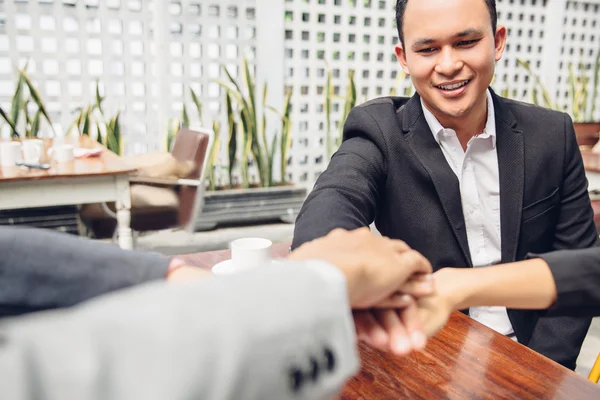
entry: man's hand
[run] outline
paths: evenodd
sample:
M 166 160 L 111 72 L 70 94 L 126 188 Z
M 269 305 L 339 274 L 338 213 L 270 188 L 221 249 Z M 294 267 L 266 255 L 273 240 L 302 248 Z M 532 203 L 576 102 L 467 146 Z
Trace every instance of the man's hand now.
M 420 349 L 424 347 L 427 338 L 421 333 L 417 310 L 413 298 L 433 294 L 433 288 L 429 274 L 432 270 L 430 263 L 419 253 L 411 249 L 403 241 L 372 235 L 368 228 L 361 228 L 353 231 L 335 230 L 324 237 L 302 245 L 290 255 L 289 259 L 298 260 L 321 259 L 337 266 L 346 276 L 350 306 L 355 310 L 355 323 L 358 337 L 376 347 L 403 355 L 414 349 Z M 407 286 L 411 291 L 411 296 L 404 295 Z

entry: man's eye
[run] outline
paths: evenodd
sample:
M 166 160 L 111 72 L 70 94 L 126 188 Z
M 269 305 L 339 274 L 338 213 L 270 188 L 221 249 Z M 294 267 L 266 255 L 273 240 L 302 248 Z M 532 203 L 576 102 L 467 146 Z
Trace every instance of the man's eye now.
M 464 41 L 461 41 L 457 44 L 460 46 L 466 46 L 471 45 L 477 42 L 479 40 L 468 40 Z
M 436 50 L 434 49 L 436 48 L 426 48 L 424 49 L 418 50 L 419 53 L 430 53 Z

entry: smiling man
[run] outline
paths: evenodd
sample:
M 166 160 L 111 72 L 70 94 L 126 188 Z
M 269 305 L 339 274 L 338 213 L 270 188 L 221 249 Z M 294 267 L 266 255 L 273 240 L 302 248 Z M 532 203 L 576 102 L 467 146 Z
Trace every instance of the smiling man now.
M 566 114 L 499 97 L 489 88 L 497 61 L 501 59 L 506 41 L 506 27 L 497 26 L 495 0 L 399 0 L 395 9 L 400 43 L 394 48 L 401 67 L 410 76 L 417 92 L 412 98 L 387 97 L 376 99 L 354 108 L 346 121 L 343 143 L 307 199 L 297 219 L 293 247 L 323 235 L 338 227 L 350 229 L 375 223 L 382 235 L 403 240 L 427 257 L 436 269 L 448 266 L 476 267 L 522 260 L 530 253 L 541 253 L 561 249 L 593 247 L 597 240 L 584 169 L 570 117 Z M 543 317 L 541 313 L 498 307 L 479 307 L 468 310 L 471 317 L 572 369 L 589 326 L 589 319 Z

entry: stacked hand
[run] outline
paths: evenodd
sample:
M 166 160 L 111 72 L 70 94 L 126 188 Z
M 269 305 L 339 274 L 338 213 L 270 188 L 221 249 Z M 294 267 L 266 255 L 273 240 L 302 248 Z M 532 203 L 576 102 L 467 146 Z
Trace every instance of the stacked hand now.
M 339 268 L 346 276 L 350 306 L 352 307 L 358 337 L 376 348 L 389 351 L 403 356 L 413 350 L 420 350 L 425 346 L 427 337 L 436 332 L 446 321 L 450 312 L 438 301 L 439 297 L 435 296 L 431 264 L 420 254 L 401 241 L 372 235 L 368 228 L 361 228 L 353 231 L 335 230 L 326 236 L 303 245 L 294 251 L 289 258 L 298 260 L 319 259 L 327 261 Z

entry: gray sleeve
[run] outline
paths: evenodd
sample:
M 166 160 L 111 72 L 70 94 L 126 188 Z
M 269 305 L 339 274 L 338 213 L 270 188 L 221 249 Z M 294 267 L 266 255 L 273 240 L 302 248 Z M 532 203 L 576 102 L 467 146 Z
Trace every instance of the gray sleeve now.
M 334 395 L 358 368 L 358 358 L 351 312 L 348 305 L 345 278 L 336 268 L 324 263 L 318 267 L 328 270 L 328 277 L 302 263 L 287 263 L 282 265 L 265 267 L 233 276 L 216 277 L 185 284 L 155 283 L 99 298 L 70 310 L 59 310 L 5 320 L 0 325 L 0 398 L 16 400 L 34 399 L 142 399 L 147 400 L 210 399 L 322 399 Z
M 153 280 L 164 279 L 170 259 L 159 255 L 122 250 L 116 246 L 52 231 L 39 229 L 0 226 L 0 317 L 47 309 L 71 306 L 80 302 L 108 292 Z

